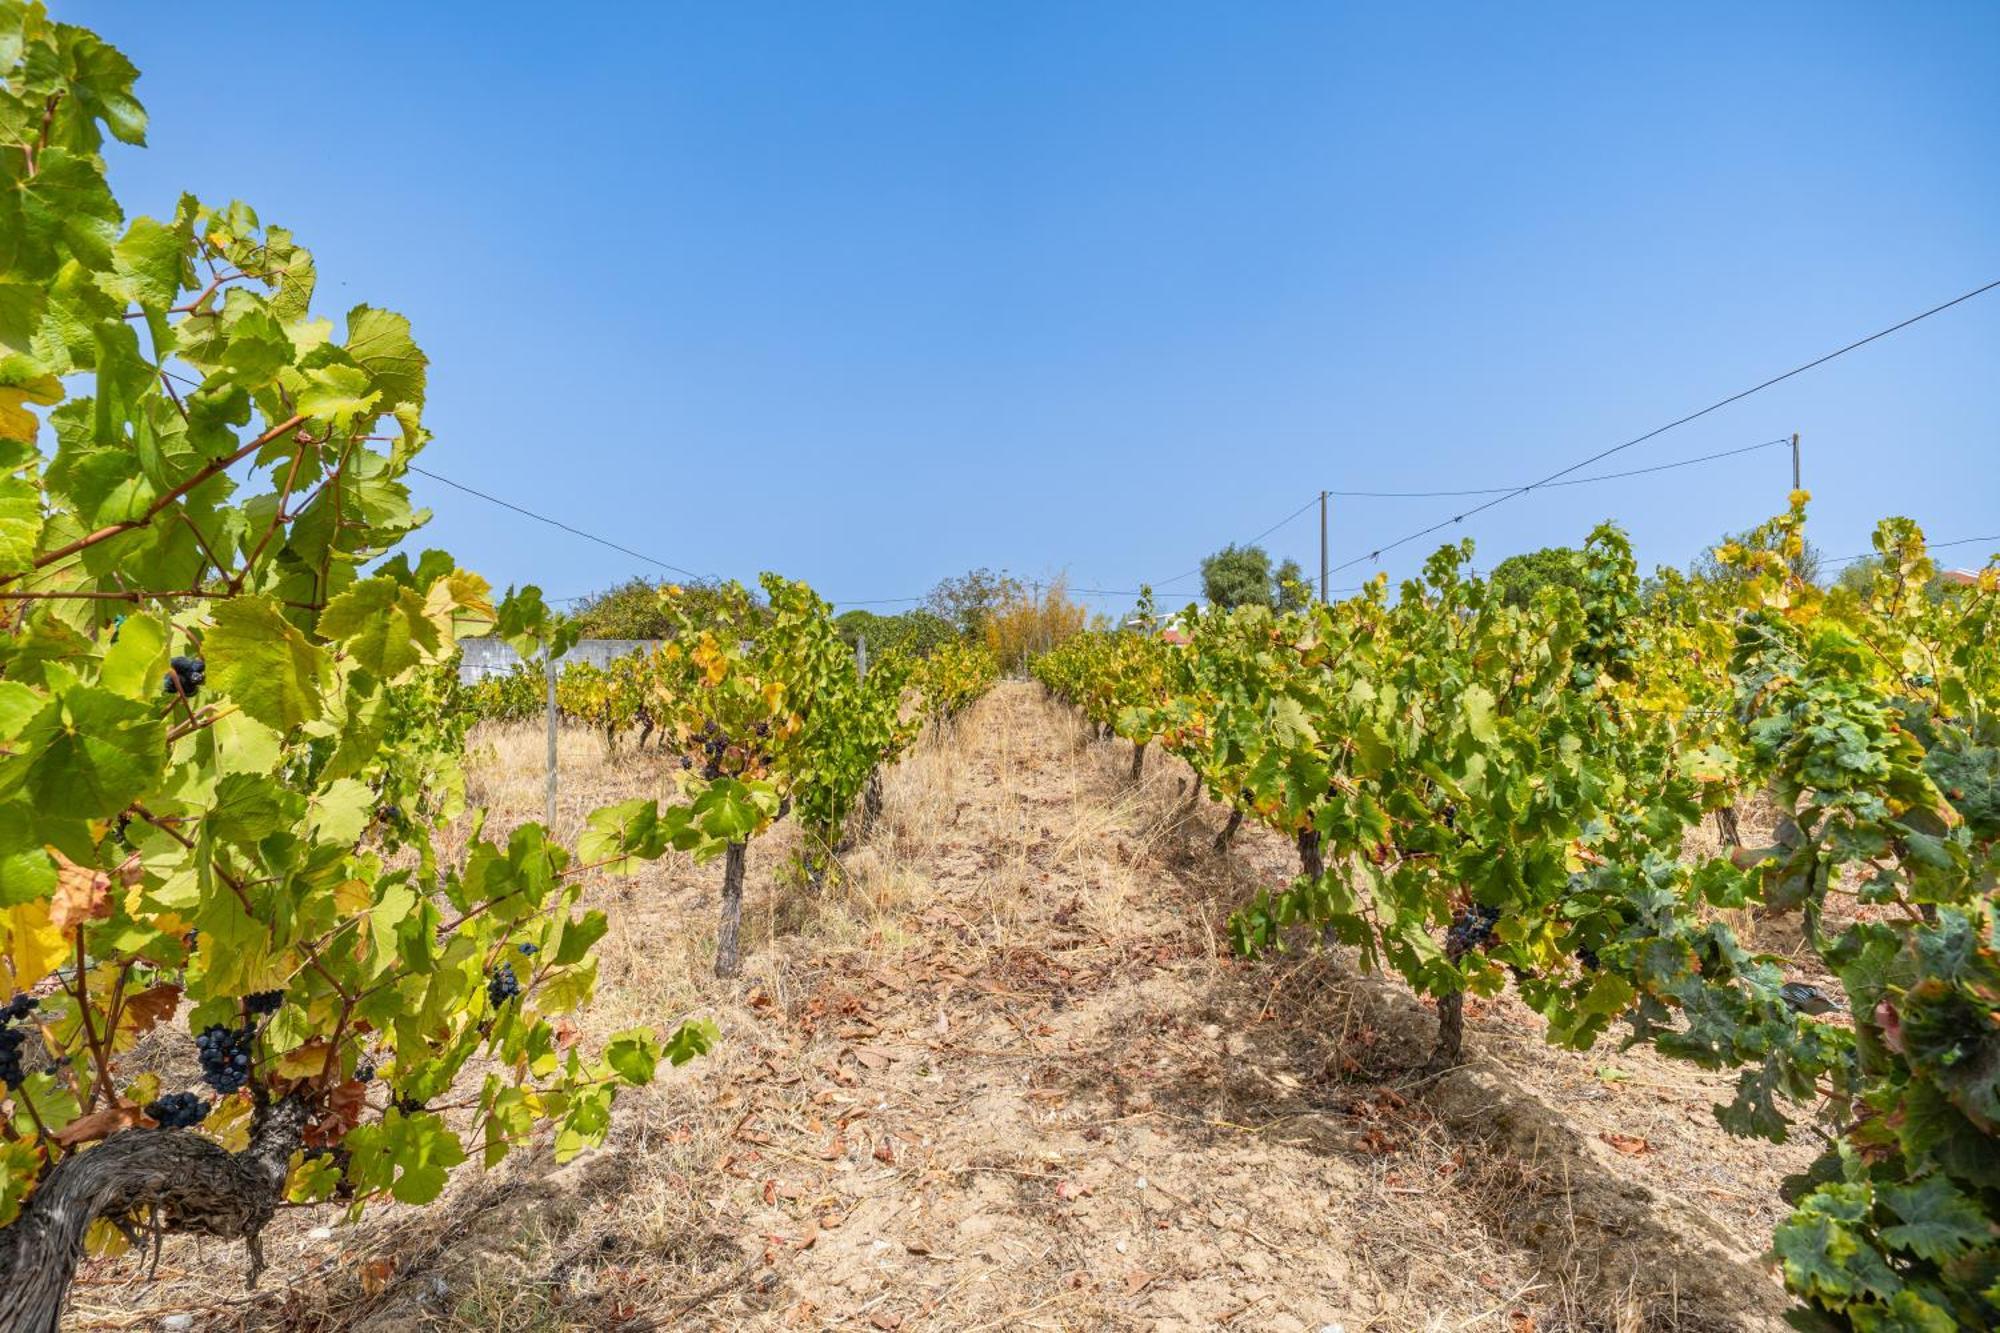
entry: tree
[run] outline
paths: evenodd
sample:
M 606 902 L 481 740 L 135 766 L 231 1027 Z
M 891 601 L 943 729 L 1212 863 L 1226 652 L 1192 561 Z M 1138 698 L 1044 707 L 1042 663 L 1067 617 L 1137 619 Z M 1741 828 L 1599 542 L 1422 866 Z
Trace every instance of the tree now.
M 1293 611 L 1302 610 L 1312 602 L 1316 590 L 1307 580 L 1303 570 L 1295 559 L 1287 558 L 1279 567 L 1273 579 L 1274 604 L 1280 611 Z
M 1089 616 L 1085 608 L 1067 597 L 1066 580 L 1059 576 L 1035 596 L 1020 591 L 1005 600 L 987 617 L 981 639 L 1004 671 L 1013 671 L 1034 654 L 1048 651 L 1083 629 Z
M 956 637 L 958 632 L 954 625 L 931 611 L 919 608 L 896 616 L 884 616 L 862 609 L 850 610 L 836 617 L 834 623 L 842 641 L 852 647 L 865 637 L 870 654 L 876 656 L 892 650 L 904 651 L 916 657 L 926 657 L 948 638 Z
M 1232 544 L 1203 560 L 1201 568 L 1205 598 L 1213 604 L 1227 609 L 1245 605 L 1271 606 L 1274 601 L 1270 560 L 1268 554 L 1259 546 L 1238 547 Z
M 1005 573 L 980 567 L 963 575 L 940 580 L 927 597 L 924 608 L 953 625 L 957 632 L 969 638 L 978 638 L 983 632 L 987 621 L 1003 604 L 1021 599 L 1025 592 L 1025 584 Z
M 1529 605 L 1542 588 L 1550 586 L 1567 587 L 1581 595 L 1585 589 L 1586 569 L 1581 553 L 1571 547 L 1555 546 L 1510 556 L 1495 566 L 1488 579 L 1506 604 L 1518 607 Z
M 1845 589 L 1864 598 L 1870 593 L 1885 567 L 1883 559 L 1878 555 L 1871 555 L 1852 562 L 1844 567 L 1834 581 L 1834 586 Z
M 664 594 L 670 586 L 640 576 L 605 591 L 586 597 L 577 607 L 573 617 L 582 638 L 657 640 L 672 636 L 675 620 L 666 607 Z M 726 600 L 723 585 L 713 580 L 692 580 L 679 586 L 678 605 L 698 622 L 705 623 L 720 612 Z M 753 600 L 748 612 L 754 622 L 760 612 Z
M 1792 575 L 1805 583 L 1820 585 L 1824 571 L 1824 557 L 1819 548 L 1804 537 L 1768 522 L 1755 528 L 1724 536 L 1717 544 L 1697 557 L 1691 571 L 1696 577 L 1711 580 L 1743 578 L 1742 567 L 1723 557 L 1730 547 L 1753 551 L 1780 551 L 1780 546 L 1788 543 L 1790 550 L 1781 552 Z
M 1846 565 L 1834 580 L 1832 586 L 1845 589 L 1865 599 L 1875 593 L 1878 582 L 1891 574 L 1892 568 L 1881 555 L 1869 555 Z M 1961 586 L 1942 570 L 1930 574 L 1925 585 L 1926 593 L 1935 601 L 1951 596 Z
M 589 1002 L 604 914 L 580 909 L 583 869 L 639 855 L 597 818 L 577 856 L 530 823 L 499 839 L 476 818 L 443 839 L 463 787 L 458 731 L 436 679 L 463 636 L 496 630 L 528 658 L 560 650 L 570 633 L 529 588 L 494 605 L 487 583 L 442 552 L 389 556 L 420 524 L 405 478 L 423 448 L 427 360 L 400 314 L 357 304 L 338 323 L 316 309 L 312 254 L 241 202 L 216 209 L 182 195 L 167 218 L 126 219 L 106 180 L 102 136 L 142 144 L 146 122 L 129 60 L 84 28 L 51 22 L 39 6 L 0 6 L 0 138 L 6 185 L 0 230 L 0 634 L 0 1250 L 0 1329 L 53 1331 L 82 1253 L 147 1229 L 244 1240 L 255 1281 L 261 1231 L 280 1204 L 430 1203 L 472 1154 L 491 1167 L 547 1125 L 560 1160 L 603 1140 L 615 1091 L 708 1047 L 713 1025 L 620 1032 L 600 1054 L 558 1041 L 555 1018 Z M 197 1054 L 208 1094 L 173 1085 Z

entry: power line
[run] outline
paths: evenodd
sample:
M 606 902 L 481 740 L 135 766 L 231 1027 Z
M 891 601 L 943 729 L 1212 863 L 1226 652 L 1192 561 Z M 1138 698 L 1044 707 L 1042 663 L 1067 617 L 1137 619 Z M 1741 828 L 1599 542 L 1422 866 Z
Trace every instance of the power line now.
M 1571 473 L 1703 417 L 1985 293 L 2000 287 L 1999 278 L 1844 346 L 1604 450 L 1527 485 L 1505 493 L 1450 518 L 1379 546 L 1367 554 L 1332 567 L 1335 572 L 1378 559 L 1381 554 L 1456 524 L 1518 496 L 1548 485 Z
M 1925 542 L 1926 552 L 1988 542 L 2000 543 L 2000 534 L 1967 538 L 1944 542 Z M 1879 557 L 1882 553 L 1875 551 L 1827 559 L 1823 563 L 1830 566 L 1843 565 L 1860 560 Z
M 409 470 L 501 507 L 653 565 L 698 580 L 709 577 L 657 558 L 490 494 L 414 464 L 408 464 Z
M 1547 488 L 1583 485 L 1626 478 L 1680 468 L 1737 456 L 1789 443 L 1788 437 L 1782 437 L 1743 447 L 1642 468 L 1546 483 Z M 1506 494 L 1535 488 L 1545 483 L 1532 483 L 1527 486 L 1503 487 L 1457 490 L 1407 491 L 1362 491 L 1330 490 L 1328 496 L 1356 498 L 1424 498 Z
M 1319 502 L 1317 493 L 1297 509 L 1255 536 L 1240 544 L 1244 546 L 1252 546 L 1288 524 Z M 1176 582 L 1201 572 L 1201 566 L 1159 581 L 1152 586 L 1158 587 Z
M 644 553 L 524 507 L 411 463 L 406 466 L 411 471 L 501 507 L 619 552 L 689 578 L 700 580 L 712 578 Z M 200 387 L 201 382 L 173 372 L 161 371 L 163 375 L 193 387 Z M 588 600 L 593 594 L 568 598 L 544 599 L 552 601 L 573 601 Z
M 1426 498 L 1489 495 L 1509 495 L 1544 485 L 1548 488 L 1600 483 L 1726 459 L 1789 443 L 1786 436 L 1751 445 L 1643 468 L 1585 477 L 1519 486 L 1460 490 L 1388 491 L 1328 490 L 1329 497 L 1354 498 Z M 1306 512 L 1316 501 L 1316 496 L 1299 509 L 1242 545 L 1253 545 Z M 1162 581 L 1162 585 L 1178 581 L 1190 575 L 1184 574 Z

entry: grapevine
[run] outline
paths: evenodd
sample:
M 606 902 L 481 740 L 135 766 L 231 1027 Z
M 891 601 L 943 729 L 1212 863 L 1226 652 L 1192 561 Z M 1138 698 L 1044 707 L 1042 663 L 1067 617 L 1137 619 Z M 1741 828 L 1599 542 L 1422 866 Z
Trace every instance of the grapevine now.
M 1035 674 L 1094 725 L 1182 755 L 1212 792 L 1301 844 L 1301 876 L 1256 896 L 1232 921 L 1242 951 L 1285 948 L 1296 926 L 1351 946 L 1439 1000 L 1438 1068 L 1458 1058 L 1459 996 L 1515 984 L 1559 1044 L 1586 1047 L 1618 1023 L 1666 1053 L 1739 1074 L 1736 1099 L 1716 1112 L 1732 1132 L 1783 1139 L 1801 1114 L 1817 1115 L 1830 1149 L 1790 1193 L 1798 1209 L 1776 1232 L 1775 1255 L 1812 1328 L 1993 1327 L 2000 1314 L 2000 1039 L 2000 568 L 1941 594 L 1915 524 L 1887 519 L 1875 535 L 1884 573 L 1866 592 L 1819 590 L 1797 579 L 1806 496 L 1788 512 L 1719 553 L 1720 578 L 1664 575 L 1642 591 L 1622 534 L 1601 528 L 1585 548 L 1580 591 L 1552 586 L 1513 606 L 1464 572 L 1470 545 L 1440 550 L 1392 604 L 1380 580 L 1351 601 L 1294 612 L 1189 610 L 1179 660 L 1154 668 L 1148 637 L 1128 632 L 1076 637 L 1035 662 Z M 1804 915 L 1807 937 L 1846 994 L 1833 996 L 1743 948 L 1714 910 L 1749 906 Z M 1770 791 L 1783 811 L 1777 844 L 1703 861 L 1681 855 L 1690 827 L 1754 789 Z M 1829 913 L 1838 897 L 1873 911 Z
M 472 1144 L 492 1166 L 546 1125 L 563 1160 L 602 1140 L 616 1091 L 706 1050 L 715 1030 L 693 1020 L 666 1037 L 641 1027 L 556 1060 L 554 1020 L 590 1001 L 604 917 L 579 905 L 588 865 L 532 825 L 442 845 L 438 834 L 463 812 L 466 725 L 453 668 L 460 637 L 497 632 L 528 659 L 559 655 L 570 631 L 529 588 L 501 599 L 443 552 L 396 553 L 422 520 L 404 480 L 423 448 L 427 362 L 403 316 L 365 303 L 327 313 L 312 253 L 242 202 L 217 207 L 183 195 L 159 215 L 128 217 L 105 178 L 104 138 L 142 144 L 146 122 L 130 61 L 94 34 L 18 4 L 0 11 L 0 108 L 11 167 L 0 260 L 0 345 L 0 860 L 0 983 L 13 998 L 0 1025 L 0 1074 L 8 1106 L 0 1152 L 0 1328 L 54 1329 L 80 1254 L 153 1226 L 244 1240 L 255 1280 L 259 1233 L 279 1204 L 431 1202 Z M 126 1067 L 139 1044 L 196 1055 L 213 1102 Z M 498 1011 L 481 1002 L 482 960 L 522 940 L 541 951 Z M 460 1119 L 422 1108 L 470 1106 Z M 445 1098 L 469 1079 L 477 1096 Z

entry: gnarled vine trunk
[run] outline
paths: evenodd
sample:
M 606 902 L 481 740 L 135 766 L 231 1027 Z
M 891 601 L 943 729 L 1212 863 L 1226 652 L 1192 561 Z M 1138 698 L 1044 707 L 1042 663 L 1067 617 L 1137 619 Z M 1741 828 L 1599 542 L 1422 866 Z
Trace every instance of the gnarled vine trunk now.
M 1141 776 L 1146 747 L 1145 742 L 1135 743 L 1130 779 L 1136 783 Z
M 204 1234 L 245 1241 L 249 1254 L 248 1283 L 253 1286 L 264 1265 L 258 1238 L 282 1196 L 291 1154 L 299 1145 L 307 1114 L 304 1102 L 294 1096 L 260 1112 L 247 1148 L 233 1154 L 213 1141 L 183 1130 L 137 1129 L 117 1133 L 97 1146 L 71 1155 L 50 1170 L 13 1224 L 0 1231 L 0 1328 L 12 1333 L 56 1333 L 62 1307 L 82 1254 L 85 1232 L 98 1217 L 149 1224 L 156 1215 L 161 1231 Z
M 1424 1070 L 1431 1075 L 1461 1063 L 1464 1020 L 1463 1011 L 1464 991 L 1454 991 L 1438 999 L 1439 1028 L 1432 1053 Z M 1444 952 L 1447 960 L 1455 965 L 1468 949 L 1461 941 L 1461 933 L 1454 931 L 1448 935 Z
M 881 817 L 884 808 L 883 785 L 879 767 L 870 773 L 864 792 L 861 831 L 863 836 L 869 833 Z
M 1225 826 L 1218 834 L 1214 843 L 1214 849 L 1217 854 L 1225 853 L 1243 820 L 1243 812 L 1240 808 L 1233 808 Z
M 748 844 L 741 842 L 729 842 L 725 854 L 725 869 L 715 973 L 719 978 L 732 978 L 740 974 L 740 947 L 739 943 L 744 873 Z
M 1316 881 L 1324 875 L 1324 865 L 1321 853 L 1321 836 L 1317 830 L 1309 827 L 1300 831 L 1297 836 L 1297 845 L 1300 858 L 1301 876 Z

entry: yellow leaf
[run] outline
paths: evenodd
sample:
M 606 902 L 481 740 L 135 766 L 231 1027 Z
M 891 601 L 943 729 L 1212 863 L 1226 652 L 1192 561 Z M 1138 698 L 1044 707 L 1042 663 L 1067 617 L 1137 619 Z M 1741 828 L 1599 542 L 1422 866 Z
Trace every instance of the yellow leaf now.
M 221 1098 L 215 1108 L 204 1122 L 202 1128 L 216 1139 L 228 1151 L 239 1152 L 248 1147 L 253 1107 L 247 1095 L 239 1094 Z
M 123 1254 L 132 1248 L 125 1234 L 107 1219 L 98 1218 L 89 1225 L 84 1240 L 85 1252 L 95 1257 L 110 1257 Z
M 50 902 L 38 900 L 11 908 L 4 916 L 7 958 L 13 970 L 12 986 L 17 991 L 25 991 L 49 975 L 70 952 L 65 935 L 50 922 Z
M 325 1041 L 315 1040 L 282 1055 L 277 1060 L 277 1070 L 283 1077 L 298 1080 L 316 1077 L 324 1071 L 329 1048 Z
M 334 899 L 337 910 L 343 918 L 366 912 L 374 905 L 373 894 L 367 883 L 359 879 L 350 879 L 337 885 L 334 890 Z

